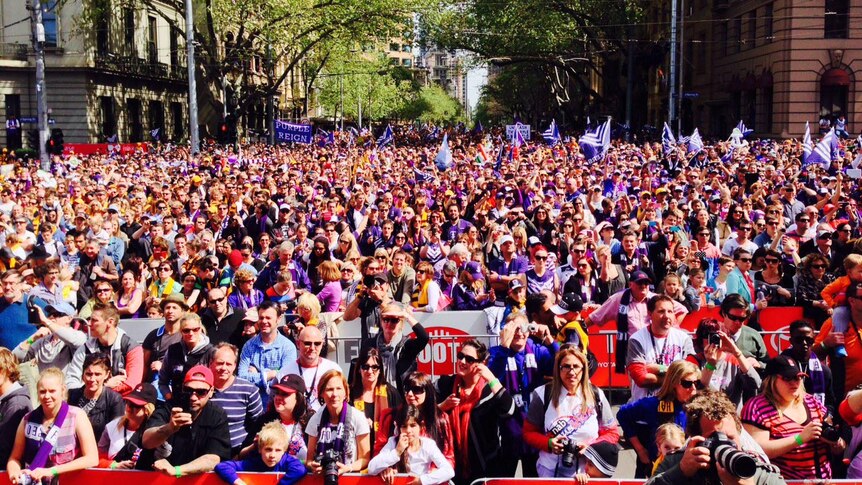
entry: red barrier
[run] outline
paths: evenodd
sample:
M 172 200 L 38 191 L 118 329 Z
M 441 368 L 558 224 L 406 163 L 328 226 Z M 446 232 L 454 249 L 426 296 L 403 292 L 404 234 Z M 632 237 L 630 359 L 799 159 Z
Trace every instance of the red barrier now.
M 598 387 L 607 388 L 611 387 L 616 388 L 629 388 L 629 378 L 627 374 L 620 374 L 616 372 L 615 359 L 615 355 L 616 341 L 615 337 L 616 331 L 616 322 L 609 322 L 599 327 L 591 327 L 591 331 L 588 335 L 590 340 L 589 350 L 593 352 L 598 362 L 598 369 L 591 379 L 591 382 Z M 610 332 L 610 335 L 606 334 L 599 334 L 602 332 Z
M 758 321 L 764 332 L 779 332 L 766 336 L 764 339 L 768 352 L 771 357 L 775 357 L 783 350 L 789 346 L 788 327 L 793 321 L 803 319 L 803 307 L 768 307 L 758 313 Z
M 101 483 L 121 483 L 125 485 L 227 485 L 214 473 L 209 473 L 186 476 L 179 479 L 162 473 L 139 471 L 96 469 L 89 469 L 83 471 L 60 475 L 60 484 L 65 485 L 91 485 Z M 239 473 L 240 478 L 248 485 L 276 485 L 283 473 Z M 357 474 L 348 474 L 340 477 L 339 485 L 383 485 L 383 481 L 379 477 Z M 323 477 L 318 475 L 310 475 L 300 480 L 299 485 L 323 485 Z M 397 475 L 394 485 L 407 485 L 413 478 L 406 475 Z M 0 478 L 0 485 L 12 485 L 6 473 L 1 473 Z
M 716 306 L 712 307 L 706 307 L 694 312 L 689 313 L 686 315 L 681 323 L 680 328 L 681 328 L 690 332 L 695 332 L 699 324 L 703 319 L 708 318 L 715 319 L 720 321 L 722 318 L 720 314 L 720 308 Z
M 517 478 L 489 478 L 474 481 L 471 485 L 558 485 L 562 483 L 572 484 L 572 479 L 557 479 L 537 478 L 533 479 Z M 646 480 L 621 479 L 590 479 L 589 483 L 595 483 L 621 485 L 642 485 Z M 862 481 L 854 480 L 830 480 L 827 482 L 831 484 L 850 485 L 862 485 Z M 811 481 L 787 481 L 787 485 L 802 485 L 812 483 Z

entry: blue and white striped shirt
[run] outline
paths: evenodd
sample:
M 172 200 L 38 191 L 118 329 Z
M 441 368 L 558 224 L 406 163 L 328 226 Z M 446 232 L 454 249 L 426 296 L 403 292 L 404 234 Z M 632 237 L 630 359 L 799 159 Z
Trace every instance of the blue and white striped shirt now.
M 210 401 L 215 403 L 221 407 L 227 415 L 232 449 L 240 446 L 247 437 L 246 423 L 261 416 L 263 412 L 263 408 L 258 389 L 254 384 L 244 379 L 237 377 L 229 387 L 223 390 L 216 389 Z

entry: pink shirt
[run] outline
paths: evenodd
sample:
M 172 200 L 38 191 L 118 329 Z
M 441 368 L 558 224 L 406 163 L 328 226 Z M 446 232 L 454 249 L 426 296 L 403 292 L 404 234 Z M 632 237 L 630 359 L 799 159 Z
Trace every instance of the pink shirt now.
M 650 321 L 647 309 L 647 301 L 656 294 L 648 291 L 645 297 L 642 301 L 637 301 L 633 295 L 630 303 L 628 307 L 628 335 L 631 336 L 637 331 L 647 326 Z M 590 321 L 597 325 L 601 326 L 609 322 L 616 321 L 618 316 L 620 304 L 624 291 L 620 291 L 610 296 L 603 305 L 591 313 L 589 317 Z M 689 312 L 680 302 L 674 301 L 674 312 L 677 317 L 677 323 Z

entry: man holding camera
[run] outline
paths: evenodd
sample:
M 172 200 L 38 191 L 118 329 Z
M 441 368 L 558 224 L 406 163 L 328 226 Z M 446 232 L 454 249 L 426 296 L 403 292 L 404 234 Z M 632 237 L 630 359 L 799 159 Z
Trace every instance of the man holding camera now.
M 364 275 L 361 285 L 357 287 L 356 296 L 348 305 L 342 318 L 346 321 L 361 319 L 361 338 L 364 342 L 370 337 L 376 336 L 380 328 L 382 306 L 388 301 L 389 297 L 387 278 L 385 274 L 377 272 Z
M 201 365 L 191 368 L 184 379 L 182 388 L 173 398 L 171 402 L 172 407 L 160 406 L 146 424 L 142 439 L 144 451 L 140 460 L 153 460 L 153 453 L 155 449 L 167 442 L 172 450 L 170 455 L 153 463 L 152 468 L 167 475 L 178 478 L 188 474 L 205 473 L 211 471 L 219 462 L 230 458 L 230 438 L 228 422 L 225 412 L 217 405 L 209 402 L 213 392 L 214 378 L 210 369 Z
M 666 456 L 646 485 L 687 485 L 740 484 L 777 485 L 786 483 L 778 470 L 767 462 L 763 451 L 743 429 L 735 407 L 722 391 L 704 390 L 692 399 L 686 407 L 687 421 L 686 434 L 689 438 L 684 449 Z

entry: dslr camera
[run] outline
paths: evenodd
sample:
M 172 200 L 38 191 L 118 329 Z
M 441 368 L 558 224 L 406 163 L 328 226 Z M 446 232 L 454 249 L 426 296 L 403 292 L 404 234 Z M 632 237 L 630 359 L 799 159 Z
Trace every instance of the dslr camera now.
M 330 449 L 318 454 L 315 459 L 321 466 L 325 485 L 338 485 L 339 481 L 338 467 L 337 463 L 341 460 L 341 455 L 339 452 Z
M 25 473 L 21 473 L 18 479 L 18 484 L 21 485 L 35 485 L 33 480 L 31 476 Z
M 821 437 L 826 440 L 833 442 L 837 442 L 841 437 L 841 431 L 839 426 L 825 422 L 822 422 L 822 428 Z
M 716 432 L 700 445 L 710 450 L 710 456 L 713 463 L 720 465 L 729 473 L 739 478 L 746 479 L 754 476 L 757 468 L 757 462 L 753 457 L 737 449 L 736 444 L 732 441 L 722 432 Z
M 581 453 L 579 449 L 569 438 L 565 438 L 562 440 L 563 448 L 561 455 L 561 462 L 564 467 L 569 468 L 574 467 L 575 457 Z

